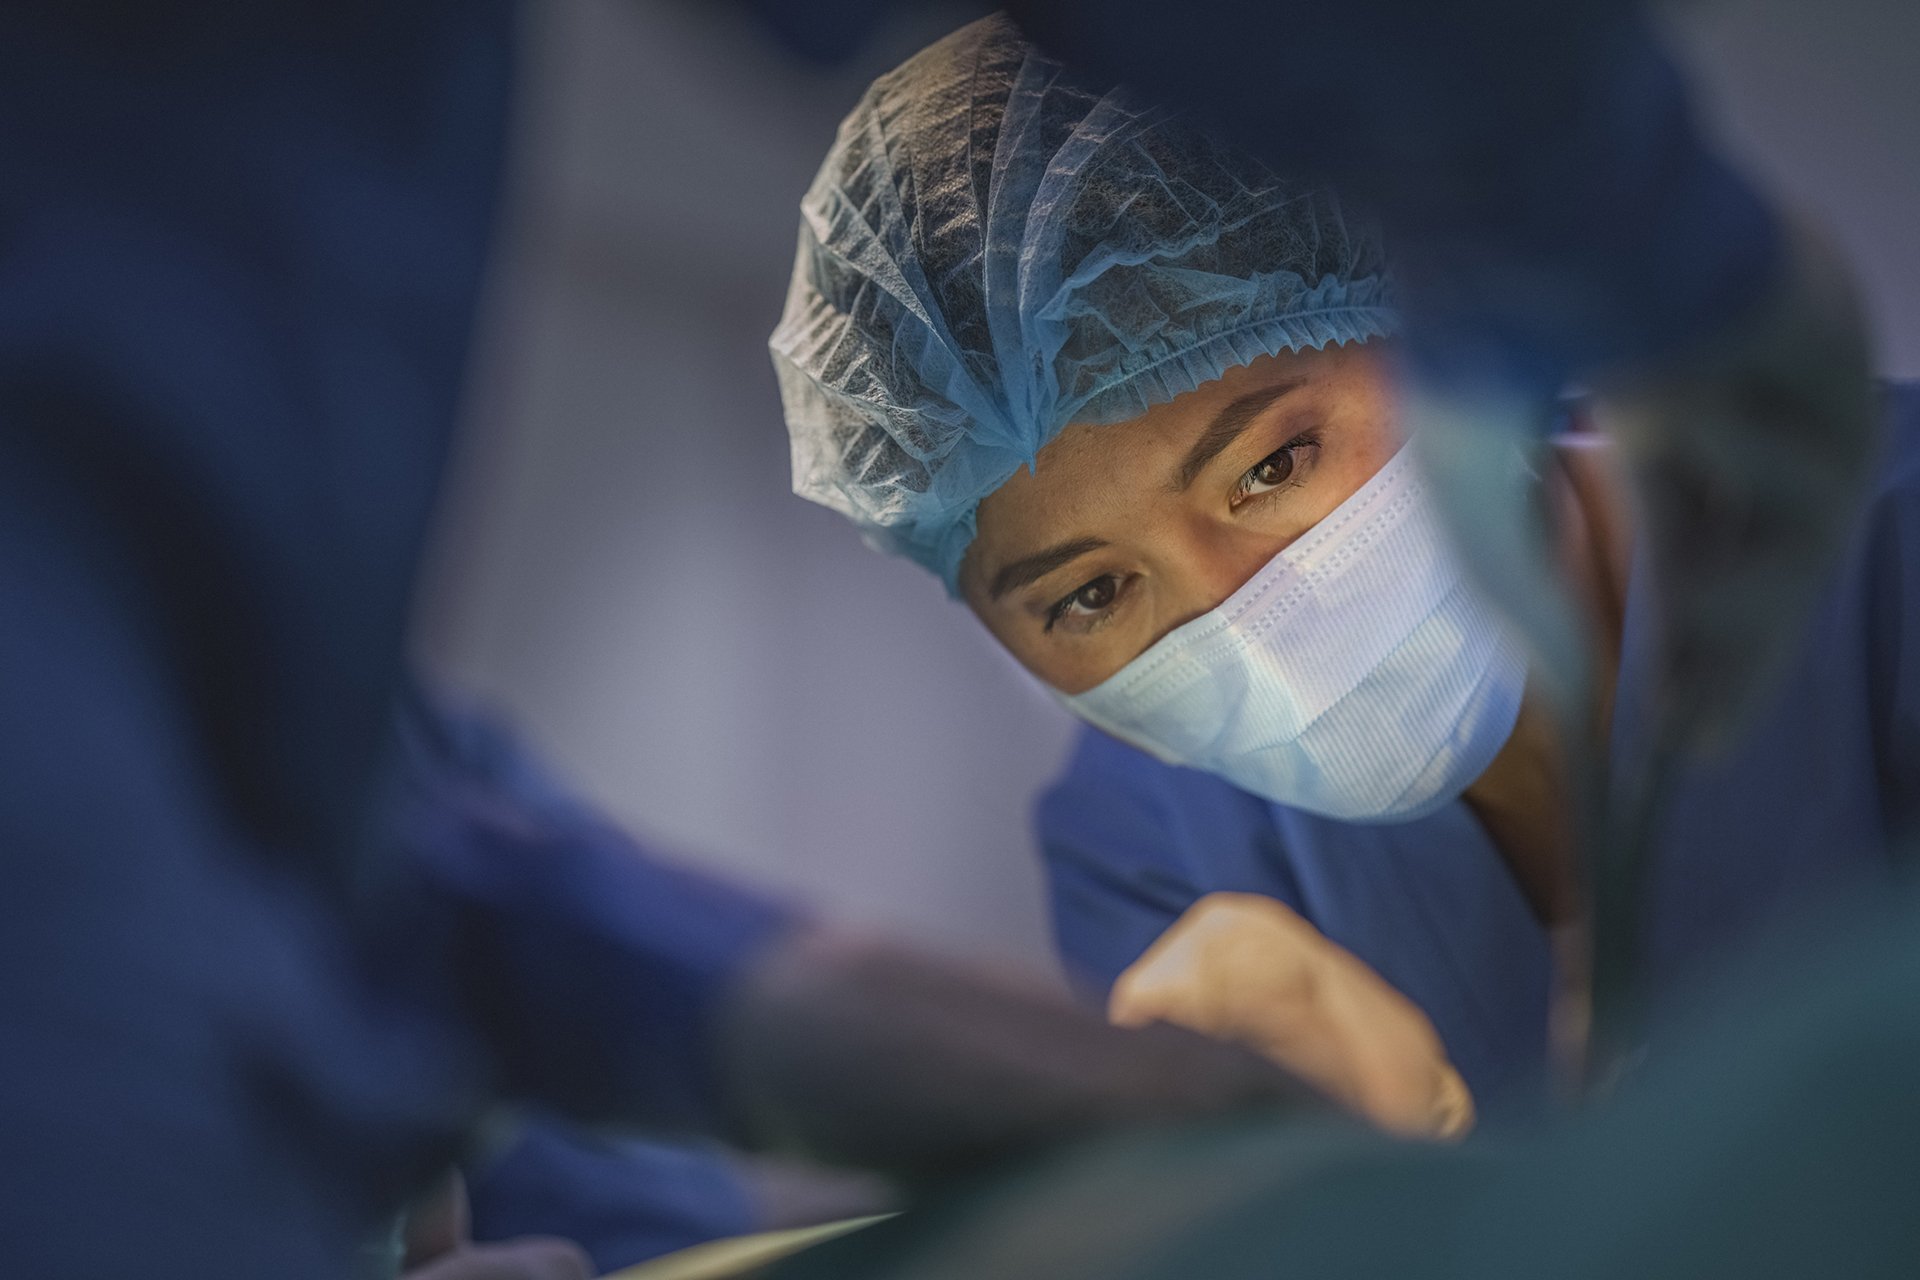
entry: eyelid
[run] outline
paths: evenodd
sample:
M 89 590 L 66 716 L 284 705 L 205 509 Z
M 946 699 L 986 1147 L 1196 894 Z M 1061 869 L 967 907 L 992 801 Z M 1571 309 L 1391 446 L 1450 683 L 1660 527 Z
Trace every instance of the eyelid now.
M 1067 619 L 1074 597 L 1092 585 L 1109 578 L 1115 579 L 1114 598 L 1104 609 L 1095 614 L 1084 615 L 1084 621 L 1097 624 L 1110 619 L 1129 590 L 1135 574 L 1107 570 L 1082 581 L 1047 607 L 1043 627 L 1043 634 L 1051 634 L 1059 623 Z
M 1248 501 L 1268 497 L 1292 488 L 1304 481 L 1305 476 L 1293 474 L 1274 488 L 1261 493 L 1246 493 L 1252 473 L 1268 460 L 1280 453 L 1297 454 L 1306 450 L 1318 450 L 1322 445 L 1320 430 L 1317 426 L 1299 432 L 1284 443 L 1262 455 L 1260 459 L 1241 472 L 1235 483 L 1232 504 L 1237 507 Z M 1304 465 L 1296 455 L 1294 462 L 1296 472 Z
M 1091 578 L 1085 579 L 1049 604 L 1045 611 L 1045 624 L 1043 630 L 1050 633 L 1060 621 L 1066 618 L 1074 600 L 1080 593 L 1109 575 L 1101 574 Z M 1119 597 L 1116 591 L 1116 602 Z

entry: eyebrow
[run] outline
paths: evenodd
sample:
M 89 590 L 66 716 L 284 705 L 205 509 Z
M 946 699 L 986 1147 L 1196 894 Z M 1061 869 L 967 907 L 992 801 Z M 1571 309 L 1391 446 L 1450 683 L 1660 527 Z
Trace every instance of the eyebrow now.
M 1168 486 L 1175 492 L 1184 492 L 1208 465 L 1240 436 L 1263 410 L 1283 396 L 1303 385 L 1305 378 L 1300 378 L 1266 387 L 1238 397 L 1220 410 L 1196 440 L 1173 474 Z
M 1106 540 L 1093 537 L 1083 537 L 1055 544 L 1041 551 L 1009 563 L 996 572 L 989 589 L 990 599 L 997 600 L 1007 593 L 1030 584 L 1087 553 L 1108 546 Z
M 1239 437 L 1265 408 L 1306 382 L 1302 377 L 1253 391 L 1235 399 L 1217 413 L 1182 460 L 1171 483 L 1175 492 L 1184 491 L 1207 465 Z M 1028 585 L 1085 554 L 1108 546 L 1108 541 L 1091 536 L 1064 541 L 1005 565 L 993 576 L 988 597 L 996 601 L 1006 594 Z

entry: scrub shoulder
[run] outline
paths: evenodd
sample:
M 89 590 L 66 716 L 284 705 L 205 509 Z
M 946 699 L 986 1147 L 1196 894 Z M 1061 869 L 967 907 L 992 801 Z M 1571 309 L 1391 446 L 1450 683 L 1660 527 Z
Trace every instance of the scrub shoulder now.
M 1091 999 L 1103 1000 L 1114 980 L 1203 893 L 1228 890 L 1266 894 L 1299 908 L 1298 891 L 1285 872 L 1284 852 L 1267 803 L 1206 772 L 1164 764 L 1096 729 L 1081 731 L 1064 774 L 1041 793 L 1034 819 L 1045 866 L 1056 945 L 1073 987 Z

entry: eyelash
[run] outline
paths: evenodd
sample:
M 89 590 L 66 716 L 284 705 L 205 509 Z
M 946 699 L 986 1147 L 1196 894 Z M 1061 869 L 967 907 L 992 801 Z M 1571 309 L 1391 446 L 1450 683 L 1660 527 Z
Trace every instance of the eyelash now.
M 1089 630 L 1102 624 L 1113 616 L 1113 607 L 1126 587 L 1128 581 L 1115 574 L 1105 574 L 1080 585 L 1049 607 L 1043 631 L 1050 634 L 1057 624 L 1066 619 L 1078 596 L 1092 588 L 1108 581 L 1114 581 L 1113 597 L 1106 606 L 1097 612 L 1080 615 L 1079 619 L 1089 623 Z
M 1304 482 L 1305 477 L 1297 475 L 1299 464 L 1296 456 L 1300 451 L 1320 448 L 1321 438 L 1317 429 L 1301 433 L 1267 455 L 1242 475 L 1229 502 L 1236 510 L 1248 502 L 1272 498 Z M 1114 607 L 1131 579 L 1114 574 L 1104 574 L 1080 585 L 1050 606 L 1046 614 L 1043 633 L 1051 633 L 1059 623 L 1066 620 L 1078 596 L 1107 581 L 1115 581 L 1112 598 L 1100 611 L 1079 615 L 1091 631 L 1113 617 Z M 1280 453 L 1288 455 L 1290 468 L 1287 478 L 1262 493 L 1248 493 L 1253 474 Z
M 1319 448 L 1321 441 L 1317 429 L 1301 433 L 1267 455 L 1241 476 L 1230 502 L 1237 509 L 1248 501 L 1270 498 L 1298 486 L 1306 478 L 1299 474 L 1300 461 L 1297 455 L 1303 450 Z M 1254 473 L 1272 459 L 1282 453 L 1288 456 L 1290 469 L 1286 478 L 1269 489 L 1259 493 L 1248 493 Z

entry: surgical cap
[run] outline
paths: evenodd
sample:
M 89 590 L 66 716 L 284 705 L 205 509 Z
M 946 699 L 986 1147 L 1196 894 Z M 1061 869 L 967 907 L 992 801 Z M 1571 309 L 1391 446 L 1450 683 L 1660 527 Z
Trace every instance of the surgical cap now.
M 790 432 L 795 493 L 847 514 L 873 544 L 928 566 L 954 591 L 979 504 L 1071 422 L 1121 422 L 1265 355 L 1388 334 L 1396 322 L 1383 252 L 1372 229 L 1345 216 L 1333 194 L 1290 182 L 1123 89 L 1092 87 L 1026 43 L 1008 19 L 995 15 L 961 29 L 875 82 L 849 116 L 803 202 L 798 251 L 784 313 L 770 343 Z

